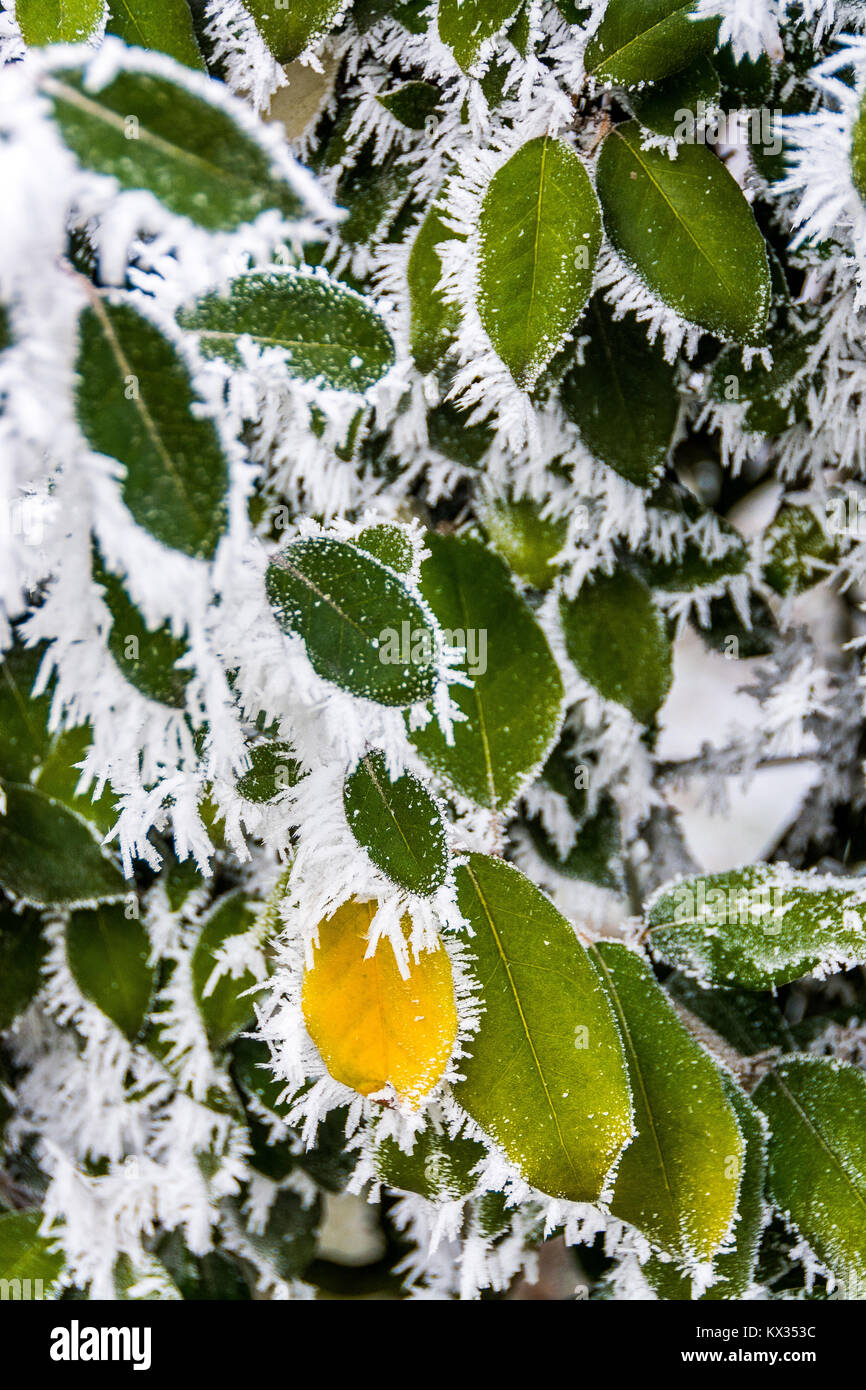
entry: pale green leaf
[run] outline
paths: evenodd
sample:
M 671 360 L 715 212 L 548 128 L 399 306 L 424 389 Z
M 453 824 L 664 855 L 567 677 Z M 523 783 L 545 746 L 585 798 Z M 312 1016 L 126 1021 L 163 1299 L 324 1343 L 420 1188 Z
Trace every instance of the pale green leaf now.
M 29 1298 L 39 1298 L 50 1294 L 64 1267 L 65 1261 L 63 1254 L 55 1249 L 54 1242 L 38 1233 L 44 1216 L 41 1211 L 0 1213 L 0 1279 L 7 1281 L 15 1288 L 15 1281 L 21 1281 L 20 1295 L 22 1299 L 28 1297 L 26 1281 L 30 1281 Z
M 556 557 L 564 544 L 568 527 L 568 517 L 551 518 L 543 515 L 541 505 L 527 498 L 513 499 L 505 497 L 482 496 L 476 504 L 476 510 L 491 545 L 504 559 L 513 573 L 529 585 L 540 590 L 546 590 L 553 586 L 557 572 Z
M 468 1044 L 469 1057 L 461 1060 L 463 1079 L 453 1088 L 457 1101 L 496 1142 L 528 1181 L 544 1193 L 574 1201 L 596 1202 L 632 1130 L 630 1094 L 622 1045 L 604 988 L 574 930 L 530 880 L 506 862 L 473 853 L 467 865 L 457 869 L 458 904 L 473 933 L 465 945 L 481 988 L 482 1012 L 479 1031 Z
M 280 0 L 247 0 L 246 8 L 255 20 L 258 28 L 278 62 L 284 64 L 291 62 L 325 35 L 332 26 L 343 6 L 345 0 Z
M 520 387 L 530 390 L 581 315 L 591 289 L 594 267 L 601 240 L 601 222 L 596 195 L 581 159 L 567 143 L 542 136 L 521 146 L 495 173 L 484 196 L 479 219 L 478 312 L 493 345 Z
M 106 31 L 121 37 L 128 46 L 163 52 L 192 68 L 201 69 L 205 67 L 196 39 L 188 0 L 109 0 L 109 14 Z
M 483 43 L 501 31 L 519 7 L 520 0 L 440 0 L 437 13 L 439 35 L 443 42 L 451 49 L 458 64 L 467 72 L 476 61 Z
M 466 657 L 461 668 L 473 678 L 471 687 L 452 685 L 451 696 L 467 718 L 454 724 L 451 745 L 436 724 L 412 731 L 409 736 L 428 766 L 477 805 L 499 810 L 507 807 L 543 759 L 558 733 L 563 699 L 563 681 L 543 632 L 523 599 L 516 593 L 504 562 L 475 538 L 429 533 L 425 541 L 431 553 L 421 568 L 421 590 L 451 644 L 465 648 Z
M 97 34 L 103 21 L 104 9 L 104 0 L 15 0 L 14 8 L 16 20 L 25 43 L 31 46 L 42 46 L 54 43 L 83 43 Z

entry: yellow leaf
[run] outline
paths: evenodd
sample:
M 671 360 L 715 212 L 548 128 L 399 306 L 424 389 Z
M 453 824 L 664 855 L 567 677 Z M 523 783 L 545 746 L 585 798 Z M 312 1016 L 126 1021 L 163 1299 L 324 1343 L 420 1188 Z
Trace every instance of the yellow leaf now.
M 360 903 L 351 899 L 319 925 L 319 946 L 315 949 L 313 965 L 305 970 L 301 1003 L 307 1028 L 333 1078 L 364 1095 L 379 1091 L 390 1081 L 400 1098 L 415 1103 L 435 1086 L 447 1064 L 457 1035 L 457 1016 L 451 965 L 443 945 L 410 961 L 409 978 L 401 977 L 391 944 L 383 940 L 372 957 L 365 960 L 369 926 L 378 906 L 376 902 Z M 401 928 L 408 939 L 409 921 L 404 917 Z

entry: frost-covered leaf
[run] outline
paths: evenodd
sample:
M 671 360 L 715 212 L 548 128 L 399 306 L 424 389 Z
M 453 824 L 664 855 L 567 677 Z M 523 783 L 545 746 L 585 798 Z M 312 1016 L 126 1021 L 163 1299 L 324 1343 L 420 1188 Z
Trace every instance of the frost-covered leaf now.
M 850 157 L 853 182 L 862 200 L 866 205 L 866 95 L 861 100 L 860 109 L 852 131 L 852 137 Z
M 781 865 L 760 865 L 751 868 L 684 880 L 670 885 L 652 900 L 647 913 L 647 941 L 655 957 L 709 984 L 725 986 L 733 984 L 752 989 L 769 989 L 819 970 L 822 975 L 866 959 L 866 906 L 857 890 L 858 880 L 828 880 Z
M 330 29 L 344 5 L 345 0 L 291 0 L 287 3 L 276 0 L 246 0 L 245 7 L 254 18 L 258 28 L 278 62 L 284 64 L 291 62 L 307 49 L 315 45 Z
M 672 651 L 663 617 L 653 602 L 649 589 L 638 576 L 622 567 L 610 575 L 599 574 L 584 583 L 575 599 L 562 598 L 558 607 L 567 653 L 578 672 L 602 697 L 624 706 L 641 723 L 650 724 L 664 700 L 672 680 Z
M 414 550 L 405 529 L 396 523 L 383 522 L 374 524 L 365 528 L 355 537 L 354 544 L 372 555 L 384 565 L 399 573 L 410 573 L 414 563 Z
M 14 9 L 15 17 L 25 43 L 31 46 L 42 46 L 54 43 L 83 43 L 98 33 L 104 17 L 104 0 L 15 0 Z
M 684 1009 L 704 1023 L 739 1052 L 745 1055 L 753 1055 L 776 1048 L 785 1051 L 793 1050 L 794 1036 L 777 1001 L 772 996 L 740 988 L 728 989 L 710 988 L 679 971 L 665 979 L 665 987 L 680 1011 Z
M 587 72 L 601 81 L 627 86 L 656 81 L 682 69 L 698 56 L 712 51 L 716 42 L 719 22 L 717 18 L 694 21 L 695 0 L 632 0 L 610 0 L 599 28 L 587 47 L 585 62 Z
M 107 638 L 109 651 L 125 677 L 139 691 L 149 698 L 175 708 L 184 708 L 186 687 L 193 673 L 188 669 L 179 669 L 178 664 L 188 653 L 186 642 L 174 635 L 168 622 L 152 630 L 129 596 L 121 579 L 106 568 L 96 549 L 93 556 L 93 576 L 103 591 L 104 600 L 112 618 L 112 625 Z
M 643 88 L 629 96 L 629 104 L 642 126 L 664 137 L 692 138 L 700 109 L 718 109 L 721 94 L 719 77 L 710 59 L 702 55 L 687 68 L 656 84 Z M 683 112 L 692 118 L 684 121 Z
M 559 728 L 563 695 L 562 679 L 544 635 L 524 600 L 516 593 L 504 562 L 475 538 L 431 533 L 425 538 L 431 554 L 421 567 L 421 590 L 448 638 L 467 652 L 462 668 L 472 677 L 472 687 L 453 686 L 450 694 L 467 718 L 455 723 L 451 745 L 433 722 L 409 735 L 427 765 L 478 805 L 499 810 L 507 806 L 545 755 Z
M 417 1193 L 429 1201 L 458 1199 L 472 1192 L 479 1180 L 472 1170 L 487 1156 L 483 1144 L 462 1135 L 453 1138 L 430 1120 L 425 1128 L 416 1136 L 411 1153 L 405 1153 L 393 1138 L 386 1137 L 375 1147 L 374 1162 L 379 1177 L 389 1187 Z
M 0 901 L 0 1031 L 7 1029 L 18 1015 L 30 1004 L 41 984 L 41 969 L 47 951 L 43 934 L 41 917 L 34 911 L 25 909 L 22 913 L 13 913 L 7 903 Z
M 726 1096 L 720 1071 L 679 1020 L 649 968 L 638 954 L 618 942 L 600 941 L 590 951 L 610 997 L 624 1043 L 634 1100 L 637 1136 L 624 1152 L 616 1175 L 612 1213 L 636 1226 L 654 1245 L 690 1267 L 713 1260 L 728 1232 L 736 1207 L 744 1145 L 732 1105 Z
M 426 375 L 435 370 L 449 347 L 459 324 L 460 316 L 457 306 L 446 300 L 438 287 L 442 274 L 442 264 L 437 248 L 441 242 L 454 238 L 455 234 L 443 222 L 434 205 L 428 212 L 414 238 L 408 260 L 407 277 L 410 301 L 410 348 L 417 370 Z
M 76 398 L 78 420 L 91 448 L 124 464 L 123 498 L 134 519 L 161 543 L 186 554 L 211 559 L 227 523 L 228 465 L 213 421 L 196 413 L 197 400 L 188 367 L 171 340 L 129 303 L 112 304 L 100 298 L 84 311 L 80 319 Z
M 764 554 L 763 577 L 774 591 L 783 596 L 802 593 L 822 580 L 840 559 L 839 538 L 828 534 L 828 527 L 812 507 L 789 505 L 784 507 L 764 533 Z
M 493 433 L 489 424 L 484 421 L 469 425 L 465 411 L 461 411 L 451 402 L 446 400 L 427 414 L 427 432 L 430 445 L 448 458 L 470 469 L 480 469 L 493 440 Z
M 205 920 L 193 952 L 191 964 L 193 992 L 212 1046 L 219 1048 L 231 1041 L 254 1017 L 253 996 L 245 992 L 256 985 L 256 976 L 251 969 L 245 967 L 234 973 L 217 960 L 221 949 L 231 938 L 251 932 L 256 918 L 241 889 L 222 897 Z
M 18 1295 L 22 1298 L 38 1298 L 50 1293 L 65 1265 L 64 1255 L 55 1249 L 54 1242 L 38 1233 L 44 1216 L 41 1211 L 0 1213 L 0 1279 L 14 1285 L 13 1281 L 21 1281 L 24 1286 Z M 29 1292 L 25 1292 L 27 1281 L 33 1281 Z
M 237 347 L 240 339 L 248 336 L 257 347 L 282 350 L 289 373 L 303 380 L 320 380 L 332 388 L 363 392 L 383 375 L 394 362 L 394 345 L 380 317 L 361 295 L 323 277 L 292 272 L 262 271 L 242 275 L 233 280 L 225 293 L 213 292 L 179 313 L 180 326 L 197 333 L 200 350 L 207 357 L 222 357 L 235 365 L 242 361 Z
M 428 119 L 436 110 L 440 101 L 440 92 L 433 84 L 423 81 L 410 81 L 391 91 L 378 96 L 378 100 L 395 118 L 408 128 L 414 130 L 424 130 Z
M 114 1285 L 117 1298 L 123 1301 L 177 1301 L 182 1299 L 182 1295 L 163 1264 L 153 1256 L 138 1257 L 134 1263 L 127 1254 L 118 1256 L 114 1269 Z
M 754 1281 L 756 1259 L 765 1217 L 764 1187 L 767 1163 L 767 1141 L 759 1113 L 749 1098 L 724 1071 L 721 1076 L 724 1091 L 735 1112 L 746 1146 L 742 1166 L 733 1247 L 717 1256 L 713 1268 L 713 1283 L 700 1297 L 702 1301 L 738 1300 L 745 1297 Z M 664 1263 L 653 1255 L 644 1267 L 644 1273 L 659 1296 L 667 1300 L 689 1301 L 692 1296 L 692 1279 L 673 1262 Z
M 529 391 L 576 323 L 589 295 L 601 237 L 601 221 L 597 199 L 585 167 L 571 146 L 545 136 L 523 144 L 494 175 L 484 196 L 479 219 L 478 312 L 493 345 L 519 386 Z
M 402 977 L 390 942 L 380 941 L 373 955 L 367 958 L 368 931 L 378 906 L 376 902 L 360 903 L 352 899 L 319 924 L 313 964 L 304 971 L 302 1002 L 305 1023 L 332 1077 L 365 1096 L 381 1091 L 389 1082 L 401 1098 L 414 1106 L 437 1084 L 447 1066 L 457 1034 L 457 1018 L 451 964 L 443 945 L 410 958 L 408 978 Z M 402 925 L 408 942 L 408 919 Z
M 512 572 L 529 585 L 540 590 L 551 588 L 556 578 L 556 557 L 565 542 L 568 526 L 567 517 L 544 517 L 540 504 L 527 498 L 515 499 L 500 497 L 481 497 L 477 505 L 478 514 L 490 544 L 504 558 Z
M 60 135 L 84 168 L 115 178 L 122 189 L 146 189 L 155 195 L 168 209 L 212 231 L 237 229 L 271 207 L 287 218 L 295 218 L 303 209 L 297 190 L 274 167 L 271 153 L 236 120 L 222 88 L 215 84 L 213 103 L 173 79 L 129 66 L 101 88 L 95 86 L 81 66 L 55 69 L 43 78 L 42 89 L 51 102 Z M 185 70 L 178 67 L 179 80 Z
M 471 1055 L 460 1062 L 464 1078 L 453 1088 L 457 1101 L 495 1141 L 530 1183 L 543 1192 L 575 1201 L 597 1202 L 611 1169 L 632 1132 L 630 1094 L 622 1045 L 605 991 L 574 930 L 530 880 L 506 862 L 474 853 L 457 871 L 458 904 L 473 933 L 465 945 L 481 988 L 482 1011 L 479 1031 L 466 1048 Z
M 748 370 L 743 367 L 739 351 L 735 348 L 724 350 L 714 363 L 709 382 L 709 396 L 717 403 L 744 402 L 743 423 L 745 428 L 755 433 L 771 435 L 782 434 L 794 424 L 807 418 L 810 378 L 804 371 L 819 334 L 814 330 L 775 335 L 773 343 L 773 362 L 769 371 L 758 358 Z
M 292 748 L 279 740 L 269 740 L 252 746 L 249 750 L 251 768 L 237 780 L 236 789 L 239 795 L 254 803 L 262 804 L 271 800 L 282 790 L 296 784 L 299 774 L 299 767 Z
M 426 613 L 397 576 L 367 553 L 345 542 L 319 538 L 295 542 L 280 552 L 267 571 L 267 596 L 281 629 L 303 637 L 311 664 L 320 676 L 359 697 L 399 708 L 430 697 L 436 684 L 437 635 Z
M 597 185 L 607 233 L 616 249 L 653 293 L 684 318 L 720 337 L 748 344 L 759 344 L 764 340 L 770 305 L 770 273 L 766 247 L 750 207 L 738 185 L 721 161 L 703 144 L 680 145 L 673 161 L 663 149 L 641 149 L 641 131 L 636 121 L 612 129 L 604 142 L 597 167 Z
M 244 1240 L 281 1280 L 291 1280 L 302 1275 L 316 1253 L 316 1232 L 320 1219 L 320 1204 L 319 1200 L 307 1201 L 295 1191 L 286 1188 L 277 1192 L 268 1210 L 262 1229 L 248 1223 L 244 1218 L 244 1205 L 241 1197 L 235 1196 L 226 1199 L 226 1204 L 235 1214 L 237 1222 L 244 1233 Z
M 204 69 L 205 65 L 196 39 L 188 0 L 109 0 L 107 31 L 120 37 L 130 46 L 165 52 L 178 61 L 192 68 Z
M 860 1069 L 823 1058 L 796 1057 L 784 1059 L 761 1081 L 754 1094 L 755 1103 L 763 1110 L 770 1124 L 768 1190 L 773 1203 L 839 1280 L 846 1297 L 862 1299 L 866 1281 L 866 1078 Z
M 649 486 L 666 462 L 679 412 L 679 398 L 674 367 L 665 361 L 662 343 L 649 344 L 643 327 L 630 316 L 616 322 L 606 301 L 598 294 L 592 301 L 580 329 L 587 334 L 583 365 L 573 367 L 562 383 L 561 398 L 564 411 L 577 426 L 588 449 L 629 481 L 643 487 Z
M 346 818 L 355 838 L 379 869 L 406 891 L 427 896 L 444 883 L 448 866 L 448 855 L 443 822 L 435 801 L 420 781 L 408 772 L 391 781 L 383 754 L 374 750 L 363 756 L 358 765 L 345 781 L 343 795 Z
M 70 970 L 81 992 L 112 1020 L 131 1042 L 139 1035 L 144 1025 L 155 984 L 155 970 L 149 963 L 150 944 L 146 929 L 136 916 L 127 916 L 126 904 L 116 904 L 91 911 L 76 911 L 71 914 L 66 929 L 66 951 Z
M 478 58 L 481 46 L 488 39 L 500 32 L 519 7 L 520 0 L 440 0 L 437 13 L 437 22 L 440 39 L 451 49 L 458 64 L 467 72 Z
M 93 826 L 76 813 L 35 787 L 4 783 L 5 814 L 0 816 L 0 886 L 14 898 L 42 907 L 65 906 L 121 897 L 124 891 L 124 879 L 114 863 L 102 850 Z
M 617 892 L 622 889 L 622 871 L 620 865 L 621 836 L 620 817 L 615 805 L 609 797 L 602 797 L 597 813 L 591 816 L 585 816 L 576 830 L 572 844 L 563 854 L 553 842 L 538 817 L 530 818 L 526 823 L 534 847 L 543 860 L 565 877 L 593 883 L 602 888 Z

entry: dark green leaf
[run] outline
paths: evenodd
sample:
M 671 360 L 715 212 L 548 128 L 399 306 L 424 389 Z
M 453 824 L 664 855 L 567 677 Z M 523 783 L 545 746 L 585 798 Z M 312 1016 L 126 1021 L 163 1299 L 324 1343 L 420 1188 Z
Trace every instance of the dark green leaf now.
M 523 599 L 515 591 L 505 564 L 476 539 L 431 533 L 425 538 L 431 554 L 421 567 L 421 590 L 451 644 L 465 647 L 467 655 L 462 668 L 472 677 L 472 687 L 451 686 L 451 695 L 467 719 L 455 723 L 450 746 L 436 724 L 412 732 L 409 736 L 428 766 L 476 804 L 493 809 L 505 809 L 544 757 L 558 732 L 563 698 L 563 682 L 544 634 Z
M 48 796 L 37 788 L 8 783 L 5 787 L 6 809 L 0 820 L 0 886 L 12 897 L 40 907 L 84 905 L 106 899 L 117 899 L 123 895 L 125 887 L 121 873 L 102 851 L 92 826 L 79 815 Z
M 217 955 L 224 942 L 230 937 L 247 933 L 252 929 L 255 919 L 242 891 L 238 890 L 221 899 L 205 920 L 194 950 L 191 963 L 193 992 L 212 1046 L 219 1048 L 231 1041 L 254 1017 L 253 996 L 244 993 L 256 984 L 256 977 L 251 970 L 245 969 L 236 977 L 224 969 L 215 983 L 211 985 L 211 978 L 217 963 Z
M 621 1041 L 601 981 L 571 926 L 529 880 L 506 862 L 475 854 L 457 872 L 459 907 L 474 933 L 466 943 L 481 990 L 483 1008 L 479 1032 L 469 1043 L 470 1056 L 460 1062 L 465 1078 L 453 1088 L 457 1101 L 495 1141 L 530 1183 L 545 1193 L 575 1201 L 596 1202 L 632 1130 L 630 1095 Z
M 330 29 L 343 6 L 343 0 L 290 0 L 289 4 L 276 0 L 247 0 L 246 7 L 255 20 L 258 28 L 279 63 L 284 64 L 291 62 L 308 48 L 316 44 Z
M 178 662 L 189 653 L 186 643 L 173 635 L 170 624 L 166 623 L 152 630 L 129 596 L 121 579 L 106 569 L 97 549 L 93 549 L 93 577 L 102 588 L 104 599 L 112 619 L 112 625 L 107 640 L 112 657 L 128 681 L 148 698 L 176 708 L 184 708 L 186 687 L 192 675 L 192 671 L 178 669 Z
M 126 472 L 122 487 L 124 500 L 135 520 L 161 542 L 186 554 L 211 559 L 227 523 L 228 467 L 213 420 L 195 415 L 197 400 L 188 368 L 172 343 L 153 324 L 129 304 L 111 304 L 99 298 L 82 313 L 77 368 L 77 415 L 91 448 L 124 464 Z
M 682 69 L 698 56 L 713 51 L 720 21 L 716 18 L 694 21 L 695 0 L 631 0 L 610 0 L 599 28 L 587 47 L 585 62 L 587 72 L 601 81 L 627 86 L 656 81 Z
M 128 917 L 123 903 L 90 911 L 78 911 L 71 914 L 66 930 L 66 951 L 70 970 L 81 992 L 115 1023 L 128 1040 L 134 1041 L 144 1026 L 155 985 L 155 969 L 149 964 L 150 944 L 146 930 L 137 916 Z
M 692 138 L 701 108 L 717 110 L 720 100 L 720 81 L 712 62 L 705 56 L 700 56 L 688 68 L 650 87 L 644 88 L 630 96 L 629 101 L 635 115 L 643 126 L 657 134 L 668 137 Z
M 56 1251 L 53 1242 L 38 1233 L 44 1216 L 41 1211 L 0 1213 L 0 1278 L 15 1287 L 15 1281 L 20 1281 L 23 1285 L 18 1296 L 22 1298 L 38 1298 L 50 1293 L 65 1265 L 64 1255 Z M 29 1280 L 30 1284 L 29 1292 L 25 1292 Z M 13 1291 L 11 1298 L 17 1297 Z
M 405 530 L 399 524 L 385 522 L 369 526 L 359 533 L 354 542 L 358 547 L 366 551 L 382 563 L 398 573 L 409 573 L 412 569 L 414 561 L 414 549 Z
M 473 1170 L 487 1155 L 483 1145 L 462 1135 L 453 1138 L 430 1121 L 416 1137 L 410 1154 L 405 1153 L 393 1138 L 385 1138 L 375 1147 L 374 1162 L 379 1177 L 389 1187 L 417 1193 L 429 1201 L 458 1199 L 469 1195 L 479 1181 Z
M 13 913 L 7 903 L 0 903 L 0 1031 L 9 1028 L 16 1017 L 30 1004 L 41 984 L 41 971 L 46 952 L 46 947 L 40 915 L 28 909 L 19 914 Z
M 649 344 L 643 326 L 630 316 L 617 321 L 601 295 L 594 296 L 581 329 L 588 334 L 583 365 L 574 367 L 563 380 L 560 399 L 567 415 L 576 424 L 588 449 L 629 481 L 643 487 L 649 487 L 666 462 L 679 412 L 679 398 L 674 367 L 665 361 L 662 343 Z
M 769 315 L 771 283 L 767 251 L 748 202 L 731 174 L 705 145 L 680 145 L 674 161 L 662 149 L 641 149 L 641 129 L 635 121 L 617 127 L 606 137 L 598 163 L 597 184 L 605 227 L 615 248 L 648 288 L 685 319 L 723 338 L 754 345 L 763 341 Z
M 431 696 L 436 682 L 437 636 L 424 612 L 396 575 L 362 550 L 343 542 L 327 539 L 309 539 L 288 545 L 268 568 L 267 597 L 283 630 L 303 637 L 311 663 L 319 675 L 355 695 L 392 706 L 405 706 Z
M 382 105 L 402 124 L 413 130 L 424 130 L 428 119 L 437 109 L 440 99 L 440 94 L 437 88 L 430 83 L 422 81 L 412 81 L 377 97 Z
M 469 70 L 478 58 L 482 44 L 501 31 L 519 6 L 520 0 L 440 0 L 437 13 L 439 36 L 452 51 L 457 62 L 465 71 Z
M 319 380 L 334 388 L 363 392 L 383 375 L 394 362 L 394 346 L 378 314 L 356 292 L 316 275 L 304 275 L 291 271 L 263 271 L 238 276 L 224 294 L 213 292 L 178 315 L 181 326 L 198 334 L 199 347 L 206 357 L 222 357 L 236 365 L 241 362 L 237 341 L 248 336 L 259 348 L 275 348 L 284 352 L 288 373 L 303 380 Z
M 239 778 L 236 784 L 236 791 L 247 800 L 259 804 L 270 802 L 282 789 L 295 785 L 299 775 L 299 768 L 292 748 L 287 744 L 277 741 L 269 741 L 252 746 L 249 750 L 251 765 L 250 769 Z
M 364 756 L 345 782 L 343 796 L 346 818 L 354 836 L 376 866 L 399 886 L 409 892 L 428 896 L 444 883 L 448 866 L 448 854 L 444 827 L 438 806 L 421 782 L 408 772 L 391 781 L 383 754 L 373 751 Z

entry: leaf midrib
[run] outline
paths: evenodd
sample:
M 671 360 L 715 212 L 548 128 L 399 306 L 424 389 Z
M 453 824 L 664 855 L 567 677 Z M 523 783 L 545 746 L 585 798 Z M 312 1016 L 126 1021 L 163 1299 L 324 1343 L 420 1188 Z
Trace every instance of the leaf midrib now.
M 603 56 L 600 62 L 593 68 L 586 70 L 590 75 L 594 75 L 604 66 L 618 59 L 636 44 L 651 37 L 655 30 L 661 29 L 673 19 L 681 16 L 684 11 L 690 11 L 694 9 L 694 0 L 686 0 L 686 2 L 628 40 L 618 48 Z
M 802 1120 L 824 1153 L 830 1158 L 866 1213 L 866 1193 L 862 1192 L 843 1162 L 822 1132 L 817 1123 L 812 1120 L 808 1114 L 785 1084 L 778 1069 L 770 1078 L 770 1083 L 776 1085 L 791 1107 Z

